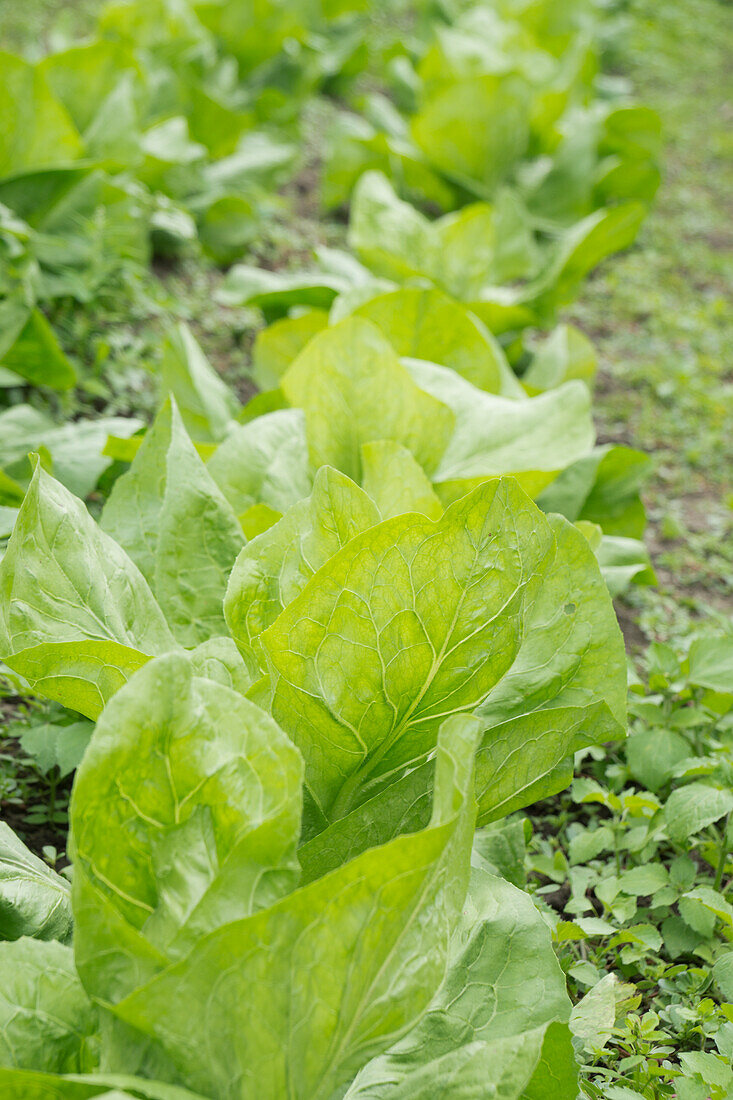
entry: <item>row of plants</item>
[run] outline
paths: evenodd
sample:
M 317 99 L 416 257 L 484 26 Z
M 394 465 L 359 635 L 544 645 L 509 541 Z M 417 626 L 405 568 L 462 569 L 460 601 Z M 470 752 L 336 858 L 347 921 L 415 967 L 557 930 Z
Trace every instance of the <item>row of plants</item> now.
M 577 754 L 624 735 L 627 664 L 609 593 L 650 579 L 639 488 L 649 461 L 627 447 L 595 447 L 590 405 L 595 356 L 583 334 L 565 324 L 539 342 L 529 326 L 547 325 L 599 258 L 631 242 L 644 210 L 626 199 L 652 196 L 655 181 L 648 112 L 593 96 L 594 23 L 590 6 L 525 5 L 425 6 L 402 39 L 353 18 L 355 51 L 325 65 L 330 40 L 291 7 L 263 5 L 258 25 L 246 29 L 226 2 L 194 6 L 218 52 L 237 59 L 236 89 L 271 25 L 274 60 L 254 96 L 281 118 L 295 96 L 271 93 L 283 71 L 312 87 L 327 75 L 351 110 L 341 118 L 326 203 L 341 203 L 357 174 L 347 251 L 325 251 L 307 276 L 234 267 L 221 292 L 226 301 L 257 304 L 273 322 L 256 340 L 252 370 L 262 392 L 242 408 L 184 326 L 172 332 L 160 367 L 164 400 L 153 424 L 92 422 L 98 432 L 82 451 L 39 433 L 31 466 L 21 431 L 5 476 L 15 527 L 0 567 L 0 648 L 16 687 L 68 708 L 65 769 L 78 767 L 70 806 L 72 885 L 34 857 L 6 827 L 0 837 L 0 929 L 4 976 L 0 1081 L 9 1097 L 403 1097 L 576 1097 L 579 1059 L 591 1066 L 597 989 L 573 1011 L 544 920 L 505 853 L 522 851 L 526 831 L 514 812 L 568 787 Z M 112 6 L 101 26 L 156 24 L 156 5 Z M 547 913 L 557 940 L 574 945 L 599 932 L 582 914 L 564 928 Z M 497 159 L 495 116 L 515 135 L 526 115 L 526 138 Z M 462 102 L 474 112 L 462 136 L 464 161 L 454 158 L 454 113 Z M 540 848 L 536 871 L 562 882 L 560 861 Z M 104 474 L 104 504 L 95 520 L 83 502 Z M 364 50 L 383 91 L 362 92 Z M 406 200 L 452 211 L 433 221 Z M 635 128 L 644 154 L 624 156 Z M 192 71 L 169 54 L 172 74 Z M 492 146 L 468 148 L 477 133 Z
M 631 104 L 624 89 L 598 78 L 598 12 L 587 0 L 553 12 L 548 4 L 393 4 L 388 21 L 352 5 L 263 6 L 256 16 L 233 11 L 227 2 L 110 3 L 102 9 L 95 38 L 31 63 L 5 55 L 3 67 L 6 100 L 0 161 L 0 296 L 2 389 L 15 407 L 26 383 L 63 391 L 77 381 L 78 365 L 61 348 L 46 319 L 56 303 L 83 309 L 102 295 L 135 298 L 137 275 L 152 256 L 177 255 L 195 236 L 218 263 L 238 259 L 270 218 L 285 208 L 275 187 L 302 168 L 303 124 L 317 94 L 331 106 L 325 128 L 334 140 L 321 176 L 324 207 L 345 200 L 365 168 L 385 171 L 402 195 L 453 213 L 433 224 L 392 202 L 388 185 L 368 175 L 360 186 L 354 248 L 366 251 L 378 278 L 436 283 L 471 306 L 497 334 L 548 318 L 597 261 L 632 241 L 657 182 L 658 121 L 652 112 Z M 13 413 L 3 433 L 28 452 L 49 436 L 48 455 L 65 449 L 37 408 Z M 356 268 L 329 254 L 327 286 L 364 282 Z M 406 216 L 400 255 L 385 255 L 380 238 Z M 224 300 L 255 300 L 240 268 L 233 276 Z M 0 506 L 13 507 L 29 478 L 28 472 L 3 487 Z M 460 132 L 441 121 L 445 97 L 466 121 Z M 374 129 L 374 141 L 342 132 L 363 125 Z M 17 459 L 12 445 L 0 458 L 4 470 Z M 279 310 L 297 304 L 297 294 L 276 303 Z M 100 430 L 84 425 L 95 446 Z
M 515 1096 L 551 1071 L 571 1096 L 576 1072 L 566 1021 L 570 1008 L 545 925 L 530 900 L 471 860 L 475 824 L 486 825 L 567 783 L 575 750 L 623 733 L 626 661 L 611 602 L 586 537 L 564 519 L 542 513 L 513 479 L 487 480 L 452 503 L 439 518 L 390 506 L 410 485 L 404 476 L 374 480 L 376 500 L 342 471 L 321 463 L 310 492 L 245 546 L 231 479 L 252 474 L 253 464 L 221 459 L 247 430 L 229 436 L 204 465 L 171 401 L 162 410 L 127 472 L 116 481 L 99 523 L 39 463 L 2 564 L 2 624 L 7 662 L 39 691 L 98 721 L 77 773 L 71 805 L 73 868 L 71 904 L 59 877 L 32 867 L 14 883 L 42 938 L 5 944 L 7 1021 L 6 1089 L 43 1088 L 40 1072 L 138 1072 L 131 1095 L 157 1095 L 148 1079 L 186 1085 L 204 1096 L 343 1095 L 376 1095 L 399 1086 L 413 1095 L 433 1095 L 436 1071 L 447 1085 L 516 1078 Z M 362 447 L 407 469 L 434 513 L 443 509 L 405 444 L 377 438 Z M 55 1095 L 103 1094 L 110 1081 L 55 1082 Z M 517 928 L 516 967 L 524 974 L 528 950 L 537 957 L 535 991 L 506 965 Z M 327 445 L 328 420 L 311 429 L 311 446 Z M 206 1006 L 192 1033 L 190 1003 Z M 54 939 L 69 937 L 73 914 L 74 955 Z M 48 1042 L 49 996 L 58 1042 Z

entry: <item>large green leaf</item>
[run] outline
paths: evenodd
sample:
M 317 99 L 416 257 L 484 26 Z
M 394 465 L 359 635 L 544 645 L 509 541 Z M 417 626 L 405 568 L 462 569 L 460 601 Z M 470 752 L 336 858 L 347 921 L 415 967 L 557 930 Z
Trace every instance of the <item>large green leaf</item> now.
M 466 308 L 436 289 L 406 288 L 373 298 L 355 310 L 354 314 L 370 321 L 381 330 L 398 355 L 439 363 L 456 371 L 479 388 L 492 393 L 501 393 L 504 376 L 509 369 L 501 347 L 488 331 Z
M 548 522 L 555 535 L 555 545 L 527 586 L 523 615 L 523 638 L 512 666 L 476 711 L 484 729 L 477 757 L 477 795 L 480 823 L 490 822 L 563 788 L 572 779 L 572 754 L 580 748 L 624 735 L 626 681 L 624 645 L 608 593 L 593 554 L 582 534 L 556 516 Z M 429 761 L 375 791 L 369 799 L 319 833 L 315 823 L 300 853 L 306 877 L 316 876 L 368 846 L 388 840 L 396 832 L 423 827 L 427 818 L 433 764 Z
M 117 1001 L 172 960 L 183 958 L 200 937 L 219 925 L 242 918 L 272 903 L 293 887 L 300 872 L 294 852 L 300 825 L 302 765 L 298 753 L 269 716 L 225 685 L 194 676 L 189 657 L 172 653 L 147 665 L 106 707 L 77 774 L 72 803 L 75 863 L 74 886 L 75 940 L 79 970 L 86 987 L 98 998 Z
M 690 682 L 716 692 L 733 694 L 733 639 L 729 636 L 707 636 L 694 640 L 689 650 L 689 676 Z
M 0 965 L 4 979 L 0 991 L 0 1063 L 1 1067 L 64 1073 L 79 1073 L 95 1068 L 97 1013 L 83 989 L 75 970 L 72 949 L 57 942 L 43 942 L 32 939 L 22 939 L 12 943 L 0 943 Z
M 27 169 L 61 164 L 78 158 L 82 150 L 80 137 L 65 108 L 54 95 L 42 70 L 4 51 L 0 56 L 0 99 L 4 106 L 0 127 L 0 178 Z
M 248 543 L 239 555 L 230 576 L 224 609 L 228 626 L 234 638 L 245 652 L 303 588 L 311 576 L 354 536 L 378 523 L 380 518 L 377 508 L 366 494 L 350 478 L 325 465 L 317 473 L 310 496 L 294 504 L 279 522 Z
M 325 823 L 342 816 L 372 794 L 375 783 L 401 767 L 421 760 L 434 749 L 438 726 L 448 714 L 473 711 L 510 668 L 522 641 L 524 591 L 535 583 L 555 545 L 549 522 L 511 479 L 488 482 L 452 506 L 436 524 L 418 513 L 394 517 L 356 537 L 322 567 L 261 637 L 271 678 L 273 715 L 300 747 L 306 762 L 306 782 Z
M 411 129 L 416 142 L 430 161 L 449 177 L 463 184 L 473 185 L 485 197 L 507 175 L 514 164 L 527 150 L 529 139 L 530 91 L 525 81 L 513 74 L 504 78 L 491 75 L 484 75 L 455 81 L 428 96 L 412 121 Z
M 92 719 L 96 719 L 111 696 L 124 685 L 132 674 L 150 659 L 148 655 L 128 646 L 109 640 L 81 639 L 69 642 L 51 642 L 29 647 L 6 657 L 5 661 L 11 669 L 24 677 L 36 694 L 57 702 Z
M 361 449 L 362 467 L 362 486 L 375 502 L 384 520 L 411 511 L 421 512 L 432 519 L 438 519 L 442 513 L 443 507 L 422 467 L 418 464 L 410 451 L 399 443 L 389 440 L 380 440 L 363 444 Z
M 277 386 L 282 376 L 293 361 L 311 339 L 328 324 L 328 313 L 323 309 L 309 309 L 296 316 L 283 318 L 273 323 L 258 333 L 252 349 L 254 379 L 261 388 L 266 390 Z
M 81 503 L 43 470 L 39 462 L 22 506 L 6 552 L 0 564 L 0 648 L 11 666 L 18 660 L 35 679 L 53 681 L 52 697 L 95 718 L 108 689 L 118 685 L 147 657 L 177 647 L 160 608 L 141 573 L 121 547 L 98 527 Z M 87 709 L 85 700 L 91 700 L 93 709 Z
M 16 940 L 24 936 L 45 940 L 50 939 L 65 941 L 70 938 L 72 925 L 69 884 L 30 851 L 4 822 L 0 822 L 0 940 Z
M 572 227 L 560 240 L 555 254 L 545 273 L 522 293 L 521 297 L 532 304 L 541 316 L 572 300 L 585 276 L 608 256 L 629 247 L 633 242 L 646 215 L 646 206 L 637 202 L 627 202 L 595 212 Z
M 402 282 L 409 278 L 430 273 L 434 268 L 435 253 L 430 221 L 410 204 L 400 200 L 383 173 L 371 171 L 361 177 L 352 195 L 348 240 L 350 246 L 368 267 L 380 276 Z
M 86 44 L 53 53 L 39 64 L 39 69 L 60 101 L 64 104 L 81 134 L 92 124 L 99 106 L 114 90 L 124 72 L 131 70 L 139 80 L 143 77 L 142 71 L 131 50 L 120 43 L 100 38 Z
M 348 318 L 314 337 L 281 379 L 281 388 L 292 405 L 304 408 L 311 459 L 314 467 L 330 464 L 358 482 L 361 477 L 361 445 L 379 439 L 389 439 L 404 445 L 428 472 L 436 467 L 453 429 L 453 416 L 448 408 L 416 385 L 389 344 L 374 325 L 359 318 Z
M 443 502 L 454 500 L 482 481 L 503 474 L 513 474 L 530 495 L 536 496 L 557 474 L 590 450 L 594 440 L 589 391 L 582 382 L 574 381 L 536 397 L 520 401 L 482 392 L 452 371 L 434 364 L 411 360 L 406 363 L 417 384 L 454 410 L 456 424 L 455 431 L 433 476 L 436 489 Z
M 209 363 L 187 325 L 182 323 L 170 331 L 165 347 L 160 369 L 163 390 L 174 397 L 187 431 L 195 441 L 219 443 L 229 432 L 239 411 L 239 402 Z
M 161 613 L 141 573 L 120 547 L 94 523 L 83 504 L 44 471 L 38 462 L 0 569 L 0 633 L 3 652 L 14 653 L 37 644 L 91 640 L 114 641 L 149 654 L 165 651 L 175 645 Z
M 352 201 L 348 241 L 365 264 L 379 276 L 403 282 L 407 280 L 426 280 L 458 299 L 469 301 L 481 298 L 485 287 L 534 275 L 538 265 L 538 252 L 527 215 L 516 196 L 506 190 L 500 193 L 493 204 L 476 203 L 431 222 L 410 204 L 399 199 L 388 180 L 380 172 L 366 172 L 357 184 Z M 512 290 L 510 296 L 522 302 L 521 291 Z
M 338 294 L 351 288 L 351 281 L 338 274 L 327 272 L 273 272 L 247 265 L 239 264 L 232 267 L 216 297 L 222 304 L 233 306 L 251 304 L 259 306 L 268 313 L 283 314 L 293 305 L 305 305 L 320 309 L 328 309 Z
M 433 814 L 428 828 L 374 849 L 246 919 L 214 928 L 193 947 L 189 955 L 114 1005 L 113 1012 L 144 1036 L 151 1036 L 189 1086 L 208 1094 L 247 1100 L 279 1100 L 288 1090 L 295 1100 L 328 1100 L 346 1085 L 366 1059 L 381 1052 L 420 1017 L 444 976 L 449 936 L 466 894 L 474 816 L 471 788 L 476 729 L 472 718 L 457 717 L 444 724 L 439 740 Z M 128 1062 L 136 1056 L 133 1030 L 119 1056 Z M 206 1004 L 206 1012 L 194 1018 L 190 1004 Z M 87 931 L 80 928 L 76 935 L 82 954 Z M 90 965 L 89 982 L 96 982 L 96 968 Z
M 234 429 L 217 449 L 207 463 L 208 470 L 237 515 L 241 518 L 253 505 L 264 504 L 281 513 L 310 492 L 312 485 L 304 416 L 301 410 L 283 409 L 263 415 Z
M 652 464 L 650 458 L 642 452 L 627 447 L 607 446 L 597 448 L 568 467 L 537 499 L 543 510 L 559 512 L 572 521 L 583 520 L 599 525 L 606 534 L 628 538 L 641 538 L 646 524 L 645 510 L 640 497 L 640 491 L 651 470 Z
M 476 710 L 485 730 L 477 758 L 477 793 L 480 822 L 494 820 L 564 787 L 572 776 L 572 753 L 585 746 L 624 736 L 626 720 L 626 664 L 624 644 L 610 598 L 593 553 L 584 536 L 560 516 L 550 516 L 548 522 L 556 537 L 553 553 L 543 562 L 543 573 L 527 599 L 522 642 L 512 667 Z
M 670 795 L 664 809 L 664 817 L 669 833 L 673 840 L 684 842 L 701 830 L 724 816 L 733 812 L 733 791 L 727 788 L 718 788 L 704 782 L 696 782 L 675 789 Z
M 197 453 L 185 429 L 175 402 L 171 398 L 162 408 L 129 469 L 115 483 L 102 514 L 101 526 L 132 558 L 149 583 L 177 639 L 182 645 L 193 646 L 225 631 L 223 600 L 230 570 L 245 540 L 236 516 Z
M 490 1095 L 506 1100 L 572 1099 L 577 1088 L 577 1070 L 566 1022 L 571 1011 L 564 978 L 555 956 L 547 927 L 527 895 L 486 871 L 474 869 L 462 918 L 453 935 L 449 964 L 445 981 L 418 1025 L 386 1054 L 365 1066 L 346 1095 L 347 1100 L 431 1100 L 461 1096 L 461 1100 L 483 1100 Z

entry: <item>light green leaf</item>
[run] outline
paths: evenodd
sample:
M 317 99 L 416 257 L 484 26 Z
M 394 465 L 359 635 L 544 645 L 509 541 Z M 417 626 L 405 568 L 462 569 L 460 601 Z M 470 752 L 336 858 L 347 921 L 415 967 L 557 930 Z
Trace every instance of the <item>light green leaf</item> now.
M 701 1051 L 680 1052 L 680 1061 L 687 1071 L 692 1074 L 699 1075 L 710 1089 L 726 1090 L 725 1097 L 733 1085 L 733 1071 L 727 1061 L 715 1054 Z
M 73 642 L 52 642 L 31 647 L 8 656 L 4 661 L 7 665 L 26 679 L 35 693 L 59 703 L 92 719 L 96 719 L 111 696 L 124 685 L 132 674 L 150 659 L 149 655 L 116 642 L 93 639 L 83 639 Z
M 16 940 L 25 935 L 42 940 L 56 939 L 65 942 L 71 937 L 72 921 L 68 882 L 30 852 L 6 823 L 0 821 L 0 940 Z
M 54 93 L 64 105 L 82 134 L 93 121 L 99 105 L 115 88 L 123 72 L 131 70 L 138 78 L 142 78 L 142 72 L 132 52 L 119 42 L 99 38 L 87 44 L 56 52 L 43 59 L 38 67 L 47 80 Z
M 243 515 L 253 505 L 262 503 L 281 513 L 310 492 L 312 486 L 303 413 L 299 410 L 284 409 L 263 415 L 233 430 L 208 461 L 207 466 L 209 472 L 238 516 Z
M 647 212 L 645 205 L 638 202 L 628 202 L 615 205 L 595 212 L 574 225 L 561 239 L 555 256 L 544 275 L 539 278 L 534 288 L 529 288 L 520 295 L 542 313 L 572 301 L 584 278 L 606 257 L 629 247 L 634 241 Z
M 348 243 L 364 263 L 379 276 L 403 282 L 408 278 L 428 273 L 434 269 L 435 247 L 434 237 L 429 220 L 410 204 L 400 200 L 385 176 L 381 172 L 370 171 L 363 174 L 356 185 L 351 200 Z
M 4 1100 L 89 1100 L 93 1097 L 100 1097 L 104 1100 L 208 1100 L 206 1098 L 179 1087 L 163 1083 L 124 1076 L 105 1075 L 79 1076 L 75 1075 L 61 1076 L 32 1071 L 18 1071 L 0 1068 L 0 1087 Z
M 555 547 L 548 521 L 511 480 L 487 483 L 451 507 L 437 524 L 416 513 L 392 518 L 356 537 L 324 565 L 261 638 L 272 680 L 272 713 L 299 746 L 306 761 L 306 783 L 327 821 L 343 816 L 371 794 L 380 777 L 421 760 L 434 749 L 438 725 L 450 713 L 468 712 L 480 704 L 511 666 L 521 641 L 524 600 Z
M 583 1042 L 583 1046 L 590 1052 L 603 1049 L 610 1036 L 615 1023 L 616 1011 L 616 997 L 617 977 L 612 973 L 608 973 L 597 982 L 573 1009 L 570 1018 L 570 1026 L 574 1035 Z
M 582 331 L 572 325 L 560 324 L 550 335 L 536 352 L 528 369 L 522 377 L 522 383 L 530 394 L 541 392 L 554 388 L 569 380 L 578 379 L 589 384 L 593 381 L 597 366 L 597 357 L 594 347 Z
M 230 577 L 224 607 L 227 624 L 235 641 L 247 652 L 265 628 L 272 624 L 280 613 L 302 590 L 310 577 L 353 537 L 378 523 L 380 518 L 376 507 L 365 493 L 349 478 L 328 466 L 323 466 L 316 475 L 311 495 L 292 506 L 280 521 L 246 545 L 237 559 Z
M 645 866 L 635 867 L 623 872 L 619 878 L 619 887 L 624 893 L 634 896 L 650 896 L 669 883 L 669 874 L 666 868 L 662 864 L 651 863 Z
M 707 909 L 725 924 L 729 929 L 733 928 L 733 907 L 720 892 L 707 885 L 701 885 L 686 893 L 681 900 L 686 900 L 696 902 Z
M 0 943 L 0 965 L 4 979 L 0 991 L 0 1067 L 64 1073 L 79 1073 L 95 1068 L 95 1033 L 98 1026 L 97 1013 L 83 989 L 75 970 L 72 949 L 54 941 L 45 943 L 33 939 L 21 939 L 13 943 Z
M 501 393 L 505 373 L 510 370 L 501 347 L 477 318 L 461 305 L 436 289 L 405 288 L 372 299 L 355 310 L 354 314 L 371 322 L 378 327 L 398 355 L 434 362 L 453 369 L 477 387 L 491 393 Z
M 725 999 L 730 1002 L 733 1001 L 733 950 L 727 950 L 717 959 L 712 969 L 714 979 Z
M 400 362 L 390 345 L 374 325 L 359 318 L 349 318 L 317 335 L 300 354 L 281 380 L 281 387 L 291 404 L 304 409 L 312 466 L 333 465 L 359 483 L 361 476 L 361 445 L 379 439 L 388 439 L 401 444 L 411 451 L 418 463 L 429 471 L 435 468 L 453 429 L 454 418 L 446 406 L 418 387 Z
M 228 434 L 240 409 L 239 402 L 207 360 L 188 326 L 182 323 L 170 331 L 160 366 L 162 387 L 164 392 L 174 397 L 184 424 L 192 439 L 204 442 L 220 442 Z
M 480 295 L 487 283 L 515 282 L 532 274 L 537 267 L 538 253 L 527 212 L 513 190 L 505 189 L 498 193 L 493 204 L 477 203 L 463 207 L 460 211 L 445 216 L 433 223 L 434 245 L 432 271 L 426 272 L 450 294 L 462 300 L 469 300 Z
M 29 169 L 63 164 L 80 157 L 82 150 L 80 137 L 65 108 L 54 95 L 42 70 L 4 51 L 0 56 L 0 100 L 5 105 L 0 126 L 0 178 Z
M 522 643 L 511 668 L 476 711 L 485 728 L 477 759 L 477 793 L 480 822 L 490 821 L 554 793 L 571 781 L 573 753 L 582 747 L 624 736 L 626 724 L 626 652 L 609 595 L 585 538 L 571 525 L 555 515 L 546 521 L 556 537 L 553 552 L 537 566 L 534 580 L 528 584 Z
M 217 301 L 228 306 L 258 305 L 269 314 L 284 314 L 291 306 L 308 306 L 318 309 L 328 309 L 337 295 L 351 288 L 351 282 L 341 275 L 328 272 L 273 272 L 252 266 L 238 264 L 231 268 L 216 296 Z
M 504 474 L 513 474 L 529 494 L 535 496 L 563 469 L 589 451 L 593 444 L 594 434 L 590 413 L 590 395 L 583 383 L 571 382 L 538 397 L 516 401 L 478 390 L 454 372 L 434 364 L 408 360 L 409 371 L 419 386 L 451 408 L 455 416 L 455 431 L 432 478 L 442 501 L 450 503 L 484 480 Z
M 380 172 L 370 171 L 364 173 L 357 184 L 352 199 L 348 242 L 367 266 L 379 276 L 402 282 L 411 279 L 427 280 L 455 298 L 469 301 L 482 298 L 487 284 L 515 279 L 533 273 L 536 266 L 536 250 L 530 230 L 528 216 L 515 196 L 506 190 L 498 196 L 495 204 L 477 203 L 432 222 L 409 204 L 399 199 L 389 181 Z M 510 291 L 509 297 L 521 304 L 521 292 Z
M 193 675 L 219 683 L 245 696 L 253 684 L 259 677 L 260 671 L 252 654 L 244 648 L 241 653 L 230 636 L 215 636 L 201 643 L 195 648 L 187 652 Z
M 444 977 L 449 937 L 466 895 L 474 818 L 471 791 L 476 728 L 471 718 L 457 717 L 444 724 L 439 741 L 433 815 L 428 828 L 372 850 L 249 918 L 215 928 L 181 960 L 113 1006 L 115 1014 L 154 1041 L 173 1060 L 186 1083 L 208 1095 L 223 1093 L 242 1096 L 255 1092 L 261 1100 L 279 1100 L 288 1089 L 295 1100 L 326 1100 L 345 1087 L 365 1060 L 380 1053 L 419 1019 Z M 190 1003 L 207 1004 L 207 1012 L 192 1021 Z M 95 968 L 88 980 L 98 982 Z
M 179 644 L 193 646 L 225 630 L 223 602 L 228 576 L 244 539 L 237 517 L 217 486 L 189 439 L 173 399 L 165 403 L 127 472 L 116 481 L 101 517 L 101 527 L 126 550 L 149 582 Z
M 701 782 L 695 782 L 672 791 L 665 805 L 664 815 L 668 831 L 672 840 L 685 841 L 725 815 L 733 812 L 733 791 L 726 789 L 720 789 Z
M 250 506 L 239 517 L 239 522 L 246 539 L 250 541 L 270 528 L 282 518 L 283 514 L 263 503 L 259 503 Z
M 363 444 L 361 448 L 362 468 L 362 486 L 375 503 L 384 520 L 408 512 L 419 512 L 431 519 L 439 519 L 443 512 L 443 507 L 424 471 L 409 451 L 399 443 L 389 440 L 381 440 Z
M 473 182 L 482 194 L 487 194 L 508 174 L 514 163 L 524 155 L 529 141 L 530 90 L 526 82 L 514 73 L 507 76 L 484 75 L 455 79 L 427 95 L 412 122 L 411 128 L 414 139 L 430 161 L 450 178 L 470 187 Z
M 587 863 L 594 859 L 602 852 L 612 849 L 614 844 L 614 834 L 609 826 L 600 826 L 593 829 L 585 829 L 572 835 L 568 848 L 568 852 L 570 864 L 574 865 Z
M 615 598 L 626 590 L 630 584 L 655 585 L 656 577 L 648 550 L 641 540 L 611 536 L 603 536 L 596 552 L 603 576 L 611 595 Z
M 172 960 L 184 957 L 196 940 L 213 928 L 248 915 L 274 902 L 295 885 L 299 872 L 295 850 L 300 823 L 302 766 L 298 753 L 268 715 L 222 683 L 194 677 L 191 660 L 181 654 L 171 654 L 147 665 L 106 707 L 77 775 L 73 796 L 75 945 L 81 978 L 94 996 L 117 1001 Z
M 309 309 L 297 316 L 282 318 L 259 332 L 255 340 L 252 352 L 253 362 L 253 377 L 259 387 L 265 390 L 278 386 L 280 379 L 296 357 L 313 337 L 325 328 L 328 323 L 328 313 L 323 309 Z
M 555 1077 L 555 1084 L 572 1090 L 554 1095 L 570 1096 L 577 1083 L 577 1071 L 568 1038 L 561 1053 L 554 1043 L 547 1045 L 548 1066 L 539 1065 L 548 1027 L 569 1017 L 570 1007 L 565 984 L 551 945 L 549 931 L 528 896 L 501 879 L 474 868 L 461 920 L 453 933 L 446 979 L 419 1024 L 386 1054 L 365 1066 L 346 1095 L 348 1100 L 429 1100 L 439 1096 L 483 1100 L 489 1093 L 505 1100 L 517 1100 L 554 1094 L 535 1091 L 541 1077 Z
M 63 642 L 109 641 L 151 655 L 176 647 L 160 609 L 140 572 L 123 550 L 95 524 L 82 503 L 45 472 L 38 462 L 5 555 L 0 564 L 0 645 L 4 654 L 12 654 L 34 646 Z

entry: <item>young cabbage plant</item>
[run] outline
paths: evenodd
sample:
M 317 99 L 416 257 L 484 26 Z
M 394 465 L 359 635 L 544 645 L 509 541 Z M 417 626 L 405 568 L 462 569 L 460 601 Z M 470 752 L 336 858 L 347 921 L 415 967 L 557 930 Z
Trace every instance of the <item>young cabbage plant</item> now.
M 0 1083 L 8 1096 L 68 1097 L 103 1095 L 160 1098 L 331 1100 L 332 1096 L 427 1097 L 431 1074 L 460 1084 L 478 1099 L 486 1082 L 504 1082 L 514 1100 L 548 1069 L 569 1087 L 576 1079 L 566 1023 L 570 1006 L 544 923 L 525 894 L 470 863 L 476 810 L 473 773 L 479 721 L 458 713 L 440 723 L 432 772 L 421 772 L 429 815 L 419 826 L 406 815 L 392 823 L 390 839 L 367 838 L 320 873 L 300 857 L 304 765 L 299 751 L 269 715 L 231 688 L 197 675 L 191 655 L 174 653 L 150 661 L 106 706 L 76 779 L 72 800 L 74 951 L 57 942 L 23 939 L 1 946 L 6 981 L 0 1002 L 4 1041 L 0 1043 Z M 532 959 L 530 987 L 524 970 Z
M 410 801 L 417 773 L 430 774 L 439 724 L 452 713 L 475 713 L 483 724 L 477 764 L 479 820 L 487 822 L 561 788 L 568 780 L 573 753 L 583 746 L 622 735 L 625 719 L 625 661 L 623 644 L 609 596 L 587 539 L 565 519 L 542 514 L 512 478 L 486 482 L 449 507 L 437 521 L 415 511 L 377 522 L 365 494 L 340 474 L 322 469 L 312 495 L 243 549 L 232 572 L 224 608 L 230 632 L 249 661 L 255 653 L 265 675 L 252 691 L 299 746 L 306 764 L 306 835 L 314 842 L 308 859 L 327 859 L 340 844 L 354 845 L 365 829 L 390 828 L 386 806 L 400 806 L 420 821 L 421 804 Z M 338 537 L 352 517 L 366 526 L 345 542 Z

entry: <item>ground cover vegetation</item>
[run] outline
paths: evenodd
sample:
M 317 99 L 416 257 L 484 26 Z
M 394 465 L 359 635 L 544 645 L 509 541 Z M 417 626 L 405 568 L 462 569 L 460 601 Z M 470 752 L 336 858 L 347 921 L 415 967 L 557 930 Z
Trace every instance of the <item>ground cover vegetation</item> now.
M 131 2 L 67 10 L 66 30 L 89 32 L 83 41 L 28 42 L 34 10 L 12 25 L 0 73 L 10 108 L 0 128 L 1 490 L 6 548 L 0 564 L 0 639 L 9 725 L 0 791 L 7 820 L 0 833 L 0 950 L 6 982 L 0 997 L 0 1083 L 8 1097 L 395 1098 L 725 1097 L 733 1091 L 730 717 L 733 712 L 733 637 L 725 617 L 725 569 L 712 565 L 714 605 L 682 604 L 666 583 L 674 565 L 661 554 L 662 595 L 644 538 L 653 459 L 611 425 L 628 417 L 623 395 L 606 397 L 583 287 L 601 261 L 633 244 L 660 184 L 661 120 L 616 70 L 645 15 L 588 2 L 397 5 L 388 17 L 365 6 Z M 681 540 L 680 514 L 661 507 L 657 472 L 650 486 L 652 542 Z M 627 659 L 612 599 L 649 634 L 662 639 Z

